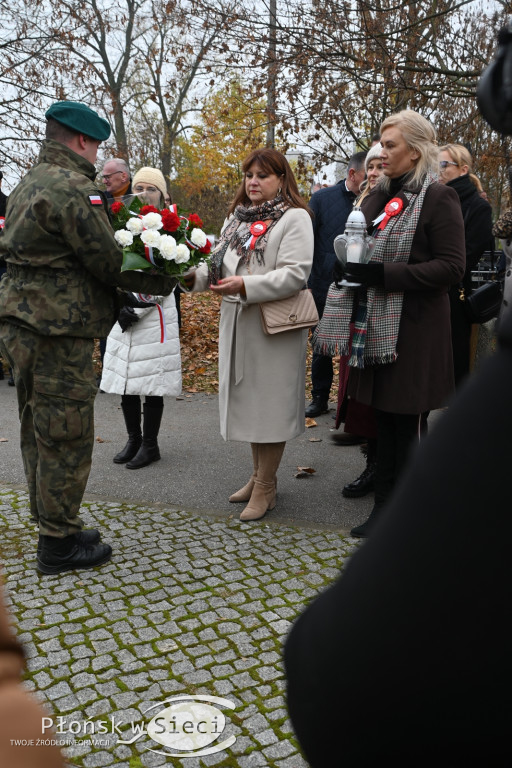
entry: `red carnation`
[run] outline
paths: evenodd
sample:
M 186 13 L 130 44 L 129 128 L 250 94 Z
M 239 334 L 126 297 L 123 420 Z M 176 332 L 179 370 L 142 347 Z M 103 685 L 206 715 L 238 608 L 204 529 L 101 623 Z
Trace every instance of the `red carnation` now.
M 199 249 L 198 249 L 200 253 L 206 254 L 210 253 L 212 245 L 212 244 L 208 238 L 205 246 Z
M 117 215 L 124 206 L 123 202 L 117 201 L 113 203 L 112 202 L 111 209 L 112 214 Z
M 145 215 L 151 213 L 155 213 L 160 214 L 160 210 L 155 207 L 151 205 L 145 205 L 147 206 L 143 206 L 140 210 L 140 215 Z
M 194 226 L 202 229 L 203 227 L 203 222 L 202 220 L 197 214 L 193 213 L 188 218 L 190 223 Z
M 162 225 L 164 230 L 170 232 L 175 232 L 179 228 L 180 224 L 180 217 L 172 211 L 166 209 L 161 212 L 162 218 Z

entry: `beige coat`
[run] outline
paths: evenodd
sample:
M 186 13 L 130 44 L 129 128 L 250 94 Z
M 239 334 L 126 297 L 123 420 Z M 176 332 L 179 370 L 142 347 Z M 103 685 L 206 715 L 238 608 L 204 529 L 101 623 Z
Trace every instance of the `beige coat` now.
M 223 297 L 219 333 L 219 393 L 220 429 L 223 439 L 262 443 L 287 441 L 301 434 L 305 429 L 304 409 L 307 330 L 288 331 L 271 336 L 263 334 L 258 303 L 289 297 L 305 285 L 311 269 L 313 253 L 313 233 L 311 217 L 304 209 L 289 208 L 270 232 L 265 253 L 265 264 L 261 266 L 253 259 L 248 267 L 240 264 L 235 250 L 228 249 L 223 260 L 222 277 L 237 275 L 244 277 L 246 299 L 236 296 Z M 208 288 L 207 270 L 204 266 L 197 270 L 194 291 L 202 291 Z

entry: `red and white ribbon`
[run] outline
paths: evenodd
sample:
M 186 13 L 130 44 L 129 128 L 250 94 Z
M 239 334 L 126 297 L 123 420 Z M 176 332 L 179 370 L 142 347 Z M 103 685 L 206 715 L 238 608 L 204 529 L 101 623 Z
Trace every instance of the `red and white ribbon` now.
M 161 306 L 157 302 L 155 305 L 157 310 L 159 314 L 160 328 L 160 343 L 165 343 L 167 340 L 167 334 L 165 318 L 164 312 Z M 150 295 L 141 294 L 137 294 L 140 301 L 145 302 L 153 302 L 153 297 Z
M 399 198 L 395 197 L 387 203 L 384 209 L 384 213 L 373 222 L 375 224 L 379 222 L 378 230 L 383 230 L 387 224 L 390 218 L 398 214 L 402 211 L 403 207 L 403 200 Z
M 257 221 L 251 224 L 250 231 L 252 236 L 249 242 L 249 248 L 254 251 L 257 239 L 267 231 L 267 224 L 262 221 Z

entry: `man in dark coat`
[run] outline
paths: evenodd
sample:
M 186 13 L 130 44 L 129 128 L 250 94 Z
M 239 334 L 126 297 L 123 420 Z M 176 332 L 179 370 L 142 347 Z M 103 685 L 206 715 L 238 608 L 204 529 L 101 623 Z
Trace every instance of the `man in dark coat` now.
M 347 218 L 351 211 L 365 175 L 364 163 L 366 152 L 358 152 L 349 159 L 347 177 L 334 186 L 318 190 L 312 197 L 309 205 L 314 214 L 313 224 L 315 241 L 312 271 L 308 283 L 314 297 L 319 316 L 322 316 L 336 258 L 333 245 L 335 237 L 344 232 Z M 314 417 L 327 412 L 330 391 L 333 379 L 333 368 L 332 357 L 313 352 L 311 375 L 312 383 L 312 400 L 306 409 L 306 416 Z

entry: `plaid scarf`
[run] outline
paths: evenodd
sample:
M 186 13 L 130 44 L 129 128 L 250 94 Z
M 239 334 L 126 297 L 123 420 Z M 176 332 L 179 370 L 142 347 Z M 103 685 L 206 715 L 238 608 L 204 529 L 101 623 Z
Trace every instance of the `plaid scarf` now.
M 355 313 L 352 346 L 350 351 L 350 323 L 353 314 L 354 290 L 346 287 L 338 289 L 333 282 L 329 289 L 323 314 L 312 336 L 312 345 L 317 353 L 331 356 L 350 354 L 349 365 L 356 368 L 393 363 L 397 357 L 396 349 L 403 301 L 403 292 L 389 292 L 381 287 L 358 288 L 358 301 Z M 384 229 L 377 233 L 375 246 L 371 258 L 372 262 L 386 263 L 393 262 L 408 262 L 415 233 L 427 190 L 437 178 L 428 172 L 420 189 L 413 192 L 403 188 L 400 193 L 405 203 L 401 213 L 389 219 Z
M 234 249 L 240 258 L 240 264 L 248 264 L 254 254 L 259 265 L 264 265 L 264 253 L 270 231 L 275 224 L 290 206 L 284 201 L 282 196 L 278 195 L 277 197 L 258 206 L 253 207 L 237 206 L 222 233 L 215 250 L 211 256 L 209 272 L 210 283 L 216 285 L 221 278 L 223 260 L 229 246 Z M 254 249 L 248 248 L 252 237 L 249 226 L 256 221 L 262 221 L 269 222 L 265 233 L 258 238 Z

